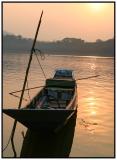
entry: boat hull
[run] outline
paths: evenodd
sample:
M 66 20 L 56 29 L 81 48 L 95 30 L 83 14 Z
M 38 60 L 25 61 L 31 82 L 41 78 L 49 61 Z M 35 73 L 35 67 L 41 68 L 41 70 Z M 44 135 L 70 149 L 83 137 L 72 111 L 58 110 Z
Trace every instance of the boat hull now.
M 54 110 L 40 109 L 41 110 L 37 109 L 3 109 L 3 112 L 11 117 L 15 119 L 19 122 L 21 123 L 28 128 L 33 130 L 48 129 L 55 129 L 66 123 L 75 112 L 75 110 L 66 110 L 58 109 Z

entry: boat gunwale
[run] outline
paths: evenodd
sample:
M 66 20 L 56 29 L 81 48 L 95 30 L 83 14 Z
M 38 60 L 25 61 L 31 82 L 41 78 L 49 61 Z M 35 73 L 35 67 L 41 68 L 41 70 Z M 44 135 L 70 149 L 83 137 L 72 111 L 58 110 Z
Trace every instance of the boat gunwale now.
M 69 109 L 70 108 L 77 97 L 77 86 L 75 86 L 74 91 L 73 97 L 72 98 L 69 103 L 66 107 L 66 109 Z M 78 108 L 74 106 L 74 111 L 75 109 L 76 108 Z M 77 107 L 77 104 L 76 105 Z

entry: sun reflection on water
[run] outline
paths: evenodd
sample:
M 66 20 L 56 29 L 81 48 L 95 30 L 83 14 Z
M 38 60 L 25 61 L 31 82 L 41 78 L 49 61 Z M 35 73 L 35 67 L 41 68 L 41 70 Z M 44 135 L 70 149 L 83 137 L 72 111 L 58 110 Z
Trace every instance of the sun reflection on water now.
M 96 65 L 94 64 L 95 63 L 91 64 L 91 69 L 94 70 L 96 69 Z
M 92 110 L 91 113 L 91 115 L 96 115 L 97 114 L 96 111 Z
M 112 73 L 113 69 L 113 65 L 111 65 L 114 59 L 108 59 L 96 58 L 98 59 L 90 58 L 82 58 L 76 57 L 71 60 L 71 56 L 66 62 L 66 57 L 55 57 L 49 56 L 44 62 L 46 67 L 45 68 L 48 77 L 51 77 L 52 72 L 52 63 L 53 65 L 53 69 L 57 68 L 62 66 L 63 68 L 67 66 L 72 67 L 73 64 L 74 69 L 78 68 L 78 74 L 79 78 L 91 75 L 95 75 L 98 73 L 101 75 L 100 78 L 86 79 L 82 81 L 79 81 L 78 86 L 78 108 L 77 121 L 75 129 L 74 140 L 70 156 L 73 157 L 82 157 L 87 156 L 92 157 L 101 156 L 112 156 L 114 149 L 113 150 L 114 142 L 114 89 L 113 74 L 106 74 L 108 73 Z M 4 93 L 3 99 L 4 107 L 9 106 L 17 107 L 18 100 L 14 98 L 10 97 L 9 92 L 13 90 L 13 88 L 17 90 L 21 88 L 22 84 L 22 80 L 20 81 L 21 77 L 24 77 L 24 68 L 25 64 L 23 62 L 22 68 L 20 73 L 17 67 L 21 64 L 15 62 L 16 60 L 12 61 L 15 54 L 7 54 L 4 60 L 3 64 L 7 64 L 4 62 L 13 63 L 15 67 L 10 66 L 9 70 L 5 70 L 4 83 L 4 90 L 3 95 Z M 32 81 L 29 81 L 29 86 L 32 87 L 38 85 L 43 86 L 43 81 L 39 82 L 42 78 L 40 73 L 39 75 L 39 68 L 34 66 L 38 65 L 36 61 L 34 61 L 34 65 L 32 65 L 32 70 L 31 75 Z M 3 141 L 4 145 L 7 143 L 7 139 L 9 138 L 10 130 L 12 126 L 12 121 L 5 117 L 3 117 L 4 119 Z M 18 125 L 17 129 L 17 133 L 15 137 L 15 141 L 18 145 L 17 144 L 18 149 L 17 150 L 19 156 L 20 154 L 20 150 L 22 143 L 21 143 L 23 139 L 21 135 L 22 127 Z M 4 156 L 12 156 L 11 145 L 5 153 L 4 151 Z M 22 56 L 18 53 L 15 57 L 22 57 L 22 61 L 27 58 L 27 54 Z M 14 77 L 18 77 L 17 81 Z M 23 106 L 26 104 L 24 100 Z M 16 69 L 16 73 L 14 70 L 14 67 Z M 37 90 L 33 92 L 38 92 L 38 88 Z M 32 95 L 33 91 L 30 91 Z
M 97 101 L 96 97 L 92 96 L 87 98 L 85 103 L 87 103 L 88 107 L 87 105 L 87 110 L 90 115 L 95 116 L 97 115 L 97 106 L 96 108 Z

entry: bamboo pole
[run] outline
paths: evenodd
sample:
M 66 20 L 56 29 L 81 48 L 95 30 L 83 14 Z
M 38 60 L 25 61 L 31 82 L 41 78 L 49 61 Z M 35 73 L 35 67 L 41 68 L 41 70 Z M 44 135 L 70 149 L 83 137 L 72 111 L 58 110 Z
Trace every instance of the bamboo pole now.
M 43 11 L 42 11 L 39 21 L 35 35 L 35 36 L 32 47 L 30 54 L 30 56 L 28 64 L 26 71 L 24 82 L 21 95 L 18 107 L 19 110 L 21 107 L 22 102 L 25 88 L 26 84 L 29 71 L 31 63 L 34 50 L 35 45 L 39 30 L 41 24 L 41 20 L 43 13 Z M 14 157 L 17 157 L 17 154 L 15 149 L 14 140 L 14 136 L 17 123 L 17 120 L 15 120 L 13 126 L 11 134 L 11 140 L 12 148 L 14 153 Z
M 45 86 L 38 86 L 34 87 L 25 89 L 25 91 L 33 89 L 41 88 Z M 11 92 L 8 94 L 12 94 L 17 93 L 22 91 L 23 90 L 18 90 L 16 91 Z

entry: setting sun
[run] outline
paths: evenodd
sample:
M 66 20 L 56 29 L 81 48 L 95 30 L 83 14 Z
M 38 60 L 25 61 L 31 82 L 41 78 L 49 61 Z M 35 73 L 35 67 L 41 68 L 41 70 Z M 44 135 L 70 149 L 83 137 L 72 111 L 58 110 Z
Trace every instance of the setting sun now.
M 113 37 L 114 33 L 114 4 L 112 3 L 97 3 L 91 2 L 93 3 L 4 3 L 3 8 L 3 13 L 4 11 L 3 18 L 4 30 L 8 31 L 7 32 L 21 35 L 25 37 L 32 38 L 34 34 L 34 28 L 35 30 L 42 8 L 44 12 L 44 14 L 43 19 L 40 36 L 39 35 L 39 40 L 46 41 L 51 41 L 63 39 L 65 37 L 73 37 L 80 38 L 87 41 L 93 42 L 99 39 L 105 40 Z M 95 69 L 95 66 L 92 66 L 92 69 Z M 61 17 L 62 18 L 57 18 L 57 17 Z M 67 21 L 65 20 L 68 19 Z
M 91 10 L 96 12 L 103 11 L 105 7 L 105 4 L 101 3 L 92 3 L 90 4 L 89 5 L 89 6 Z

